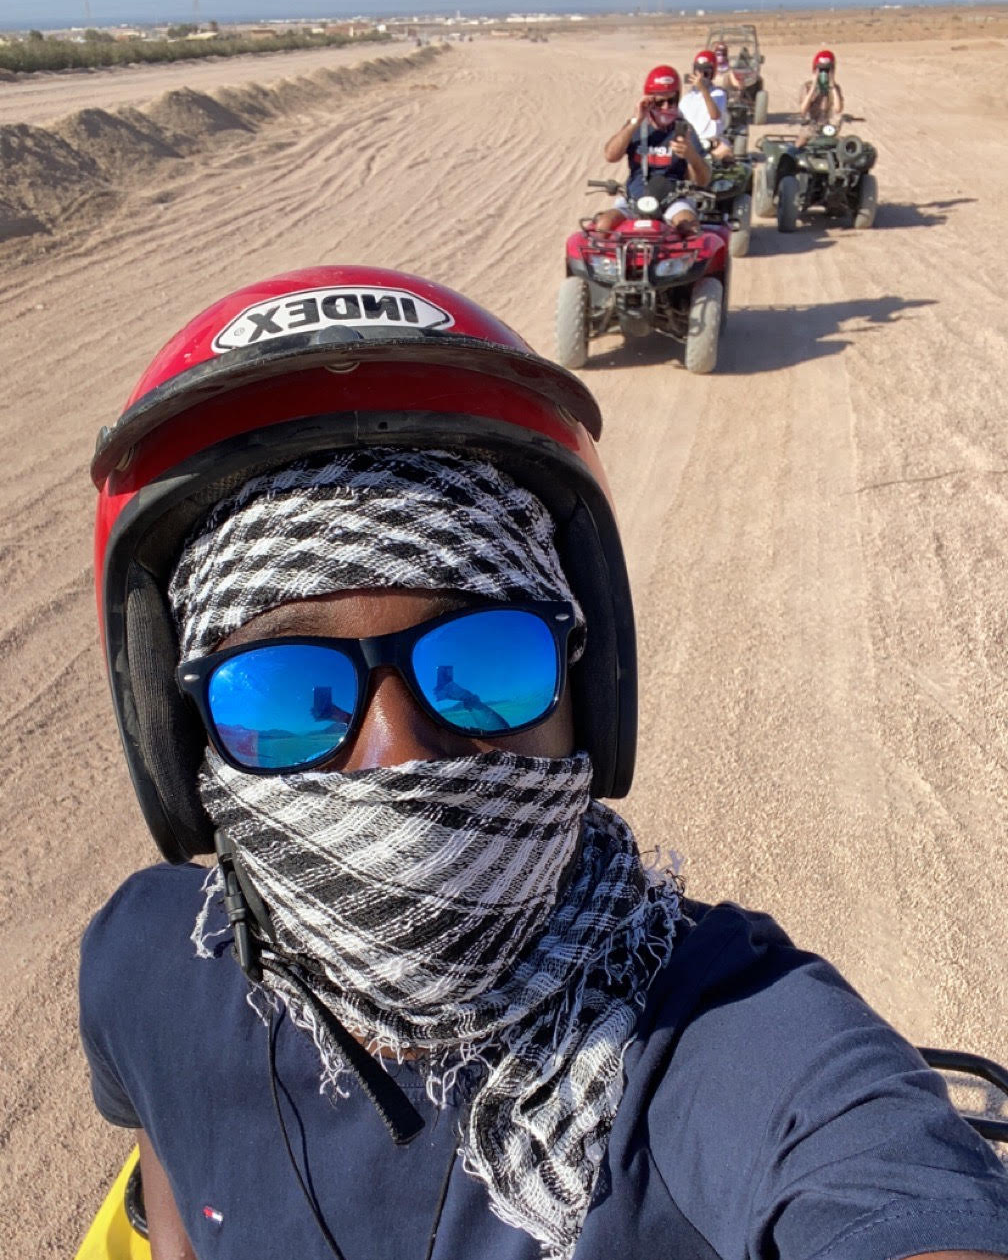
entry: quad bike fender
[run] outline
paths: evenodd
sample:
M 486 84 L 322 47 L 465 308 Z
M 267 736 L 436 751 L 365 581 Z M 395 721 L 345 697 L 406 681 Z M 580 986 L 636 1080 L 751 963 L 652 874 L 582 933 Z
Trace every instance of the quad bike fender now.
M 134 1148 L 117 1177 L 97 1213 L 75 1256 L 75 1260 L 151 1260 L 150 1244 L 133 1225 L 127 1210 L 128 1184 L 139 1159 L 139 1150 Z
M 582 257 L 567 255 L 566 262 L 566 273 L 569 277 L 570 275 L 579 276 L 589 281 L 590 279 L 587 265 Z
M 702 275 L 715 277 L 723 280 L 727 289 L 726 275 L 730 264 L 729 245 L 731 230 L 727 225 L 705 226 L 697 243 L 698 263 L 703 265 Z
M 780 153 L 772 164 L 768 161 L 768 186 L 772 188 L 776 196 L 780 181 L 785 175 L 798 175 L 798 162 L 794 151 L 789 149 Z
M 565 247 L 565 255 L 567 263 L 567 274 L 585 274 L 583 256 L 586 243 L 585 232 L 579 231 L 568 236 Z M 582 272 L 575 271 L 575 264 L 580 264 Z

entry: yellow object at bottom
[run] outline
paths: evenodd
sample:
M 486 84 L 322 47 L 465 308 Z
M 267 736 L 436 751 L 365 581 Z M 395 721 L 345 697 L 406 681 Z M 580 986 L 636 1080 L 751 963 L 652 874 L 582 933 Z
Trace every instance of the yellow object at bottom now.
M 129 1220 L 125 1208 L 125 1192 L 128 1180 L 139 1159 L 138 1148 L 134 1147 L 97 1213 L 75 1256 L 75 1260 L 152 1260 L 149 1242 L 134 1229 Z

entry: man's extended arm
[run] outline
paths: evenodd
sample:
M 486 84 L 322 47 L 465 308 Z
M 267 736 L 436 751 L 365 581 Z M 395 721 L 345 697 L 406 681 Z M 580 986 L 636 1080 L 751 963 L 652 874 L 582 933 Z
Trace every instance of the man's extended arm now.
M 140 1153 L 140 1165 L 145 1208 L 152 1260 L 197 1260 L 181 1219 L 168 1178 L 145 1132 L 137 1129 L 136 1135 Z
M 635 129 L 642 121 L 644 114 L 644 102 L 640 102 L 635 117 L 631 117 L 606 143 L 604 147 L 604 156 L 608 162 L 618 162 L 625 156 Z

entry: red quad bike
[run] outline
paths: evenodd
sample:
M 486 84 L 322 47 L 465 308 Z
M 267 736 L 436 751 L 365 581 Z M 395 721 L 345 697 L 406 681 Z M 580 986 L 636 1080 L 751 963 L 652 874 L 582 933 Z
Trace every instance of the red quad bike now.
M 717 210 L 715 196 L 691 184 L 653 176 L 645 186 L 644 193 L 630 204 L 630 216 L 611 231 L 599 230 L 592 219 L 581 219 L 580 229 L 566 241 L 566 277 L 558 291 L 556 317 L 556 359 L 565 368 L 582 368 L 588 357 L 588 340 L 618 328 L 627 339 L 657 333 L 684 344 L 685 368 L 694 373 L 709 373 L 716 367 L 719 339 L 728 307 L 730 223 Z M 663 212 L 675 199 L 688 196 L 700 218 L 700 229 L 689 236 L 664 221 Z M 588 181 L 589 187 L 603 189 L 614 197 L 624 190 L 617 180 Z

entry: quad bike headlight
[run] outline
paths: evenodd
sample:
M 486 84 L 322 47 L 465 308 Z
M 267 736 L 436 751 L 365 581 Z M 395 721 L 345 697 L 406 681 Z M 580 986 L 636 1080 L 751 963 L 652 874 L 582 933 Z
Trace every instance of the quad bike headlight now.
M 620 274 L 619 261 L 612 255 L 593 255 L 588 258 L 588 266 L 593 276 L 602 279 L 618 279 Z
M 656 278 L 676 278 L 685 275 L 692 267 L 696 259 L 696 252 L 683 254 L 657 262 L 654 269 Z
M 659 201 L 654 195 L 645 195 L 637 199 L 637 210 L 643 215 L 653 215 L 657 213 L 659 206 Z

